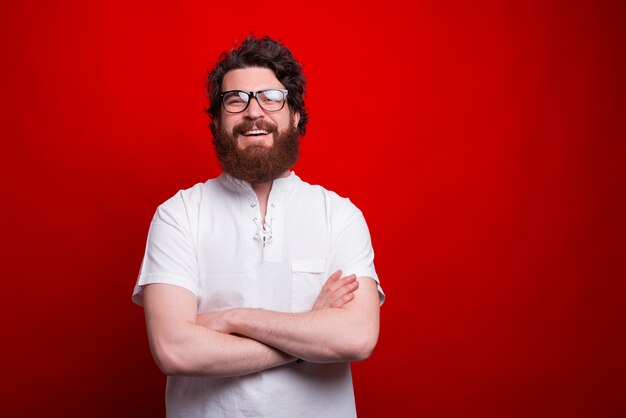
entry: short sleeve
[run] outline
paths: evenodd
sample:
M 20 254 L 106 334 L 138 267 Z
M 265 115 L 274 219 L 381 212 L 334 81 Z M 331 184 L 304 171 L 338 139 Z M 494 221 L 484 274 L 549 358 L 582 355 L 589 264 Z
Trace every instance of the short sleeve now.
M 158 283 L 175 285 L 185 288 L 197 296 L 199 292 L 199 287 L 196 246 L 190 228 L 188 208 L 185 204 L 182 193 L 180 192 L 158 208 L 151 222 L 144 256 L 136 285 L 133 292 L 132 300 L 139 305 L 143 305 L 142 289 L 145 285 Z
M 341 199 L 346 202 L 344 207 L 336 215 L 333 220 L 333 236 L 329 261 L 330 271 L 341 269 L 344 275 L 354 274 L 358 277 L 371 277 L 377 284 L 381 306 L 384 301 L 385 295 L 381 287 L 379 279 L 374 266 L 374 253 L 368 227 L 361 211 L 346 199 Z

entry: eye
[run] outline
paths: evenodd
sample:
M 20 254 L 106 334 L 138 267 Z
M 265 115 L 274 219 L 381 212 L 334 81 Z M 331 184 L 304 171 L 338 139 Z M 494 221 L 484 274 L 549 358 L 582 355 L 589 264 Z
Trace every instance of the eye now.
M 283 94 L 280 90 L 276 90 L 272 89 L 271 90 L 267 90 L 263 92 L 262 91 L 261 98 L 262 100 L 271 102 L 278 101 L 278 102 L 283 100 Z
M 235 106 L 240 105 L 245 105 L 248 101 L 248 96 L 246 93 L 242 92 L 232 92 L 225 95 L 223 100 L 225 104 L 230 106 L 233 105 Z

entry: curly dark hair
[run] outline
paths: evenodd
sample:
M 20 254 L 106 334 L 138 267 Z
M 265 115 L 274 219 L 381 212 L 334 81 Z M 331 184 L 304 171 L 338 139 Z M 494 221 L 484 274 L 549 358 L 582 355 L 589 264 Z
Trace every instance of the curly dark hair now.
M 297 62 L 288 48 L 270 37 L 256 38 L 251 35 L 244 39 L 240 46 L 232 48 L 229 52 L 222 52 L 216 64 L 210 72 L 208 76 L 207 90 L 210 102 L 207 112 L 211 118 L 210 127 L 214 137 L 216 136 L 216 127 L 214 122 L 220 115 L 222 110 L 220 96 L 223 77 L 229 70 L 253 67 L 259 67 L 271 69 L 277 78 L 288 90 L 287 103 L 291 112 L 300 112 L 300 119 L 297 127 L 301 137 L 305 134 L 308 117 L 305 107 L 303 95 L 305 90 L 306 79 L 302 72 L 301 65 Z

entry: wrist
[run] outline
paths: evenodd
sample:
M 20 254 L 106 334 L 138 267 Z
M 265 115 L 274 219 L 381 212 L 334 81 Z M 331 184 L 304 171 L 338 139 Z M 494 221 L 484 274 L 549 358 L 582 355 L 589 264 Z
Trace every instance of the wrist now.
M 246 321 L 245 316 L 252 312 L 256 309 L 252 308 L 237 308 L 235 309 L 231 309 L 228 314 L 225 318 L 226 324 L 231 334 L 237 334 L 246 335 L 245 330 Z

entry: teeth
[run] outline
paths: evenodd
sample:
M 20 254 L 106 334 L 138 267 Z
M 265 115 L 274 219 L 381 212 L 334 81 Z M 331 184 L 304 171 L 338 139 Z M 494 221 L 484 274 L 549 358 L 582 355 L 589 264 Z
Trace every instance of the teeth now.
M 244 135 L 263 135 L 268 133 L 268 131 L 262 130 L 252 130 L 244 132 Z

